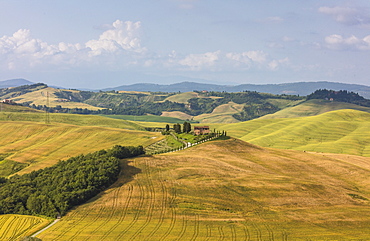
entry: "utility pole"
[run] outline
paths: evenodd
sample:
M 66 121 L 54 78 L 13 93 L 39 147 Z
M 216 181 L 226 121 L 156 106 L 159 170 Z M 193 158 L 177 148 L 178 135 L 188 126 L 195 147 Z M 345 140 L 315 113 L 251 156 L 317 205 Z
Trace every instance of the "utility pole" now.
M 49 104 L 50 106 L 49 98 L 49 94 L 50 93 L 46 92 L 46 99 L 47 97 L 46 102 L 46 107 L 45 109 L 46 113 L 45 122 L 46 124 L 50 124 L 50 114 L 48 110 Z

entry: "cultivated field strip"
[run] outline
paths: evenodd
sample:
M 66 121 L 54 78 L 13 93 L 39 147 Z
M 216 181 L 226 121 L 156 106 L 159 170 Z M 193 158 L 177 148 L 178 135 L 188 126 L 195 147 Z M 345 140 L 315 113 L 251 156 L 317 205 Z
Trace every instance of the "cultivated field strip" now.
M 10 240 L 8 241 L 17 240 L 24 236 L 28 236 L 47 225 L 49 221 L 45 219 L 37 217 L 21 215 L 12 215 L 0 215 L 0 240 Z
M 226 221 L 207 221 L 208 217 L 203 214 L 178 208 L 177 191 L 179 185 L 171 172 L 163 171 L 160 167 L 164 164 L 161 159 L 151 158 L 136 158 L 132 165 L 141 169 L 141 173 L 137 174 L 131 182 L 118 186 L 113 187 L 99 198 L 72 211 L 58 223 L 38 236 L 43 240 L 164 240 L 249 240 L 244 222 L 232 223 Z M 248 229 L 254 229 L 251 225 Z

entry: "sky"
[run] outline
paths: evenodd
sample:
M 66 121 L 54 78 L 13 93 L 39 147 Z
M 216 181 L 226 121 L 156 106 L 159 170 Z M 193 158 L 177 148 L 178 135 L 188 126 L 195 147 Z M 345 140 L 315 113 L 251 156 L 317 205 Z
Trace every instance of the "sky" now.
M 167 84 L 189 81 L 227 85 L 248 84 L 270 84 L 315 81 L 326 81 L 370 85 L 370 0 L 261 0 L 257 1 L 247 0 L 96 0 L 0 0 L 0 80 L 22 78 L 35 82 L 42 82 L 51 85 L 72 88 L 98 89 L 138 83 L 148 83 Z

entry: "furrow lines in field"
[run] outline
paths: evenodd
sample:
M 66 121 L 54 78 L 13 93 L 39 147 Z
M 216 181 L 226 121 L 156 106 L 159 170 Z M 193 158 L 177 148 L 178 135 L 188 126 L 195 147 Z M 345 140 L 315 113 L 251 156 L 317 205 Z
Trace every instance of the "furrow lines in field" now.
M 106 213 L 105 212 L 106 207 L 102 207 L 100 208 L 99 209 L 98 214 L 96 216 L 91 222 L 88 222 L 79 229 L 73 236 L 74 237 L 78 236 L 81 233 L 85 230 L 86 230 L 87 227 L 91 225 L 91 223 L 95 223 L 98 219 L 99 220 L 102 215 Z
M 194 231 L 192 236 L 190 240 L 192 241 L 196 240 L 199 235 L 200 224 L 198 223 L 200 223 L 199 220 L 199 215 L 197 215 L 195 216 L 194 225 Z
M 165 212 L 168 208 L 168 202 L 167 204 L 168 196 L 168 192 L 163 180 L 163 179 L 160 174 L 157 180 L 160 184 L 162 195 L 162 197 L 160 201 L 161 202 L 160 209 L 159 220 L 157 224 L 154 228 L 148 235 L 146 238 L 149 240 L 159 229 L 162 225 L 164 221 L 164 216 Z
M 245 238 L 246 241 L 250 241 L 251 239 L 250 233 L 247 227 L 248 226 L 244 226 L 244 230 Z
M 130 240 L 134 240 L 149 224 L 151 221 L 153 217 L 154 207 L 155 207 L 156 195 L 155 189 L 152 181 L 152 177 L 149 166 L 148 167 L 148 163 L 146 160 L 144 170 L 146 182 L 147 183 L 146 187 L 149 192 L 146 193 L 149 193 L 149 204 L 147 210 L 146 218 L 144 224 L 139 228 L 136 231 L 132 236 L 130 239 Z
M 206 227 L 206 240 L 205 238 L 206 241 L 210 239 L 212 236 L 212 230 L 211 225 L 207 224 Z
M 4 216 L 0 218 L 0 235 L 1 233 L 0 240 L 1 240 L 7 229 L 6 229 L 4 224 L 6 223 L 10 216 L 5 216 L 4 218 Z M 1 230 L 5 230 L 3 231 L 2 232 Z
M 219 226 L 218 229 L 220 237 L 219 239 L 220 241 L 225 239 L 225 235 L 223 230 L 223 226 Z
M 176 240 L 181 240 L 181 238 L 185 235 L 187 227 L 187 223 L 188 221 L 185 217 L 184 215 L 183 217 L 182 228 L 178 237 Z
M 231 225 L 230 227 L 231 231 L 231 240 L 234 241 L 236 240 L 237 235 L 235 225 Z
M 10 236 L 11 238 L 8 240 L 17 240 L 15 239 L 19 237 L 19 236 L 23 234 L 26 229 L 25 227 L 23 230 L 22 230 L 23 229 L 21 228 L 26 226 L 28 219 L 24 219 L 26 218 L 19 220 L 17 220 L 13 226 L 14 226 L 12 232 Z M 21 229 L 22 231 L 21 233 Z M 18 236 L 17 234 L 18 232 Z
M 77 225 L 88 216 L 88 212 L 83 212 L 81 215 L 81 212 L 75 212 L 73 216 L 75 216 L 79 218 L 72 222 L 74 223 L 66 223 L 67 227 L 61 232 L 60 233 L 54 240 L 56 240 L 63 237 L 64 236 L 71 230 L 75 227 L 75 223 L 77 223 Z M 80 214 L 79 216 L 77 215 Z
M 257 241 L 262 241 L 262 235 L 261 231 L 258 226 L 254 223 L 252 221 L 252 226 L 253 226 L 256 232 L 256 237 Z
M 143 186 L 141 185 L 139 181 L 136 181 L 139 191 L 139 198 L 136 212 L 133 219 L 123 231 L 119 234 L 115 240 L 122 240 L 122 238 L 127 232 L 129 230 L 135 225 L 138 220 L 139 217 L 145 202 Z
M 283 231 L 282 234 L 282 241 L 288 241 L 288 235 L 286 231 Z
M 133 185 L 129 184 L 131 185 L 128 185 L 128 194 L 126 198 L 126 199 L 122 213 L 122 215 L 120 215 L 118 220 L 104 235 L 101 239 L 102 240 L 103 240 L 109 236 L 109 234 L 121 224 L 125 218 L 127 214 L 128 208 L 132 198 L 133 192 Z
M 172 231 L 174 229 L 177 218 L 175 206 L 176 195 L 176 191 L 173 192 L 173 197 L 167 199 L 169 200 L 167 204 L 170 209 L 171 213 L 171 220 L 169 228 L 167 230 L 160 239 L 161 240 L 165 240 Z M 166 190 L 168 190 L 167 188 Z M 167 192 L 168 194 L 168 191 Z
M 7 227 L 6 232 L 5 232 L 2 234 L 6 237 L 8 236 L 6 235 L 12 231 L 12 227 L 14 223 L 18 218 L 17 216 L 12 216 L 8 219 L 10 219 L 9 223 L 7 224 L 8 228 Z M 14 226 L 13 229 L 14 231 Z
M 101 230 L 102 227 L 106 226 L 107 223 L 112 219 L 114 215 L 117 210 L 117 208 L 118 198 L 121 187 L 114 189 L 114 191 L 112 201 L 112 207 L 110 209 L 109 216 L 96 228 L 90 233 L 93 234 L 100 230 Z M 91 234 L 90 238 L 92 236 Z
M 264 224 L 265 227 L 268 232 L 269 238 L 270 241 L 274 241 L 275 240 L 274 237 L 274 233 L 272 229 L 266 224 Z

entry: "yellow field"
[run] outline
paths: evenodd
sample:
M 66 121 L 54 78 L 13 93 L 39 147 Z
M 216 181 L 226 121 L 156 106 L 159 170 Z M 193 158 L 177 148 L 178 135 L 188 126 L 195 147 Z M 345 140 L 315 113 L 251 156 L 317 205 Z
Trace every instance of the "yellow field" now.
M 243 104 L 237 104 L 233 102 L 229 102 L 228 104 L 224 104 L 219 106 L 214 109 L 212 113 L 208 114 L 204 114 L 197 116 L 194 117 L 194 120 L 198 121 L 202 123 L 236 123 L 241 122 L 231 116 L 234 114 L 241 112 L 244 106 Z
M 110 148 L 115 145 L 131 145 L 135 146 L 140 145 L 147 146 L 163 138 L 160 133 L 156 133 L 112 128 L 88 126 L 80 126 L 56 123 L 47 125 L 42 123 L 28 122 L 2 121 L 0 127 L 0 153 L 13 153 L 6 159 L 31 164 L 17 174 L 21 174 L 52 165 L 63 159 L 63 160 L 75 155 L 84 154 L 102 149 Z
M 49 113 L 49 118 L 51 123 L 61 123 L 77 125 L 86 126 L 94 126 L 105 127 L 120 128 L 134 130 L 143 130 L 143 127 L 133 122 L 129 121 L 109 118 L 100 116 L 92 115 L 67 114 L 54 113 Z M 42 113 L 38 112 L 36 113 L 6 112 L 0 112 L 0 121 L 20 121 L 37 122 L 46 123 L 46 113 Z
M 30 104 L 41 105 L 47 105 L 50 107 L 55 107 L 56 105 L 60 105 L 64 108 L 81 108 L 85 109 L 86 108 L 90 110 L 94 110 L 103 109 L 101 108 L 89 105 L 84 103 L 76 102 L 60 102 L 58 97 L 54 94 L 60 90 L 51 87 L 48 87 L 43 89 L 31 92 L 12 98 L 11 99 L 18 103 L 22 103 L 30 101 L 33 102 Z M 47 104 L 47 95 L 49 95 L 49 104 Z M 79 91 L 73 90 L 69 90 L 68 91 L 73 92 L 77 92 Z
M 177 111 L 164 111 L 161 116 L 167 117 L 171 117 L 176 118 L 183 120 L 190 120 L 194 117 L 183 112 Z
M 368 240 L 370 231 L 370 159 L 356 156 L 320 154 L 286 150 L 266 149 L 260 148 L 235 139 L 223 141 L 214 141 L 190 148 L 184 151 L 154 156 L 131 159 L 129 165 L 124 168 L 124 175 L 109 189 L 90 202 L 80 206 L 61 219 L 58 223 L 38 236 L 44 241 L 53 240 L 362 240 Z
M 276 119 L 257 119 L 240 123 L 224 125 L 219 126 L 218 129 L 227 131 L 228 135 L 241 139 L 260 146 L 307 151 L 324 152 L 350 154 L 370 157 L 370 135 L 368 134 L 370 129 L 370 113 L 354 110 L 339 110 L 326 113 L 316 116 L 296 118 Z
M 29 236 L 49 224 L 50 221 L 46 219 L 38 217 L 22 215 L 11 215 L 0 215 L 0 240 L 14 241 L 19 239 L 25 236 Z

